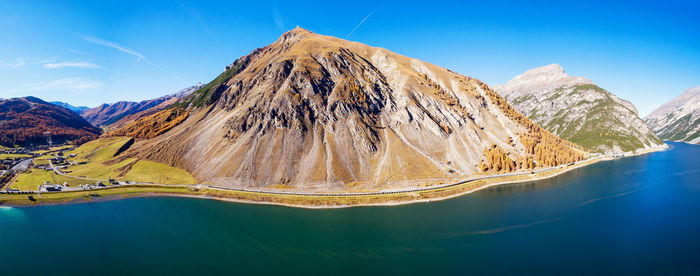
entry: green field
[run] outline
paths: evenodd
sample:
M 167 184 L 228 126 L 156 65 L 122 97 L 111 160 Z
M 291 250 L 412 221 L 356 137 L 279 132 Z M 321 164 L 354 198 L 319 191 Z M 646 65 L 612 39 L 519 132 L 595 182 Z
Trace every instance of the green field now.
M 38 190 L 38 187 L 45 182 L 49 182 L 53 184 L 62 184 L 65 182 L 71 187 L 80 185 L 81 184 L 87 184 L 92 182 L 90 181 L 77 179 L 59 175 L 57 175 L 52 171 L 36 169 L 31 169 L 19 175 L 17 179 L 8 187 L 21 190 Z
M 73 147 L 73 145 L 65 145 L 61 146 L 58 146 L 52 147 L 47 150 L 41 150 L 32 152 L 32 153 L 37 154 L 43 154 L 51 151 L 55 151 L 69 149 Z
M 110 137 L 91 141 L 79 147 L 64 153 L 66 157 L 73 153 L 77 156 L 68 160 L 73 161 L 86 161 L 87 164 L 71 165 L 62 170 L 69 176 L 57 175 L 51 171 L 37 169 L 33 169 L 20 175 L 10 187 L 22 190 L 37 190 L 39 186 L 45 182 L 61 184 L 65 182 L 70 186 L 92 183 L 93 181 L 72 178 L 72 176 L 106 180 L 111 179 L 162 184 L 196 184 L 196 180 L 190 174 L 183 170 L 168 165 L 146 160 L 122 157 L 116 153 L 132 139 L 127 137 Z M 44 155 L 34 159 L 35 165 L 49 164 L 50 155 Z
M 65 154 L 74 154 L 78 155 L 70 160 L 83 161 L 88 161 L 87 164 L 70 166 L 66 171 L 70 171 L 68 175 L 99 179 L 106 179 L 129 180 L 139 182 L 146 182 L 164 184 L 196 184 L 196 180 L 190 174 L 183 170 L 168 165 L 146 160 L 142 160 L 135 158 L 114 157 L 118 150 L 128 142 L 132 138 L 124 137 L 110 137 L 96 140 L 89 142 L 74 150 Z
M 0 154 L 0 160 L 7 159 L 24 158 L 28 158 L 32 156 L 28 154 Z
M 50 163 L 48 159 L 45 159 L 35 158 L 33 161 L 34 164 L 37 165 L 48 165 Z
M 77 148 L 70 151 L 64 153 L 65 157 L 71 154 L 75 154 L 79 157 L 87 160 L 102 162 L 107 161 L 113 158 L 117 150 L 123 145 L 131 139 L 127 137 L 110 137 L 108 138 L 103 138 L 86 143 Z

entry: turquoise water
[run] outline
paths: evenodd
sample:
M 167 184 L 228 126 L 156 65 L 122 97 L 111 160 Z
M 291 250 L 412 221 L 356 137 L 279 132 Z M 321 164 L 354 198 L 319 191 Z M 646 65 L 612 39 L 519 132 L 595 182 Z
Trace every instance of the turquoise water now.
M 631 158 L 602 162 L 543 181 L 499 186 L 449 200 L 392 207 L 365 207 L 325 210 L 313 210 L 263 205 L 254 205 L 185 198 L 143 198 L 86 204 L 24 208 L 0 208 L 0 275 L 27 274 L 61 275 L 186 274 L 220 273 L 231 274 L 315 273 L 340 274 L 379 273 L 383 274 L 550 273 L 585 274 L 593 273 L 700 274 L 700 146 L 670 143 L 671 150 Z

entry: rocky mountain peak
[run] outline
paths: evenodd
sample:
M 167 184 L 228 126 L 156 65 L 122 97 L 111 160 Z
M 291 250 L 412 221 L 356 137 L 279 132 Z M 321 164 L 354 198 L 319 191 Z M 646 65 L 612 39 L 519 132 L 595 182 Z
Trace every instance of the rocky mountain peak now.
M 145 139 L 135 144 L 125 156 L 136 156 L 177 166 L 186 170 L 205 183 L 229 187 L 284 187 L 293 189 L 329 191 L 334 190 L 399 188 L 447 177 L 460 178 L 480 172 L 497 172 L 559 165 L 583 158 L 582 152 L 574 145 L 545 131 L 517 112 L 483 82 L 428 63 L 393 53 L 387 50 L 295 28 L 284 34 L 274 43 L 257 49 L 233 62 L 218 77 L 170 108 L 140 119 L 120 133 Z
M 534 68 L 529 70 L 522 74 L 517 76 L 506 84 L 498 85 L 494 86 L 497 91 L 507 98 L 518 97 L 525 92 L 538 94 L 551 92 L 555 88 L 567 85 L 593 84 L 593 82 L 583 77 L 572 77 L 566 74 L 562 66 L 558 64 L 550 64 L 550 65 Z
M 560 65 L 553 64 L 547 66 L 531 69 L 522 74 L 517 76 L 506 84 L 496 86 L 496 90 L 501 94 L 519 111 L 550 131 L 564 138 L 580 144 L 590 150 L 609 153 L 617 153 L 652 147 L 662 143 L 651 131 L 638 116 L 637 109 L 630 103 L 599 87 L 586 78 L 568 76 Z
M 290 38 L 308 35 L 312 34 L 316 34 L 306 29 L 305 29 L 298 26 L 284 33 L 280 38 L 284 38 L 288 39 Z
M 661 138 L 676 141 L 682 141 L 692 143 L 700 143 L 700 86 L 687 89 L 685 92 L 674 99 L 662 105 L 647 116 L 645 120 L 654 132 Z
M 538 76 L 542 75 L 551 76 L 559 76 L 568 77 L 568 76 L 565 72 L 562 66 L 558 64 L 552 64 L 544 66 L 535 68 L 528 70 L 520 76 Z
M 302 40 L 313 37 L 319 36 L 319 35 L 307 30 L 297 26 L 297 27 L 286 32 L 281 35 L 272 45 L 293 45 Z

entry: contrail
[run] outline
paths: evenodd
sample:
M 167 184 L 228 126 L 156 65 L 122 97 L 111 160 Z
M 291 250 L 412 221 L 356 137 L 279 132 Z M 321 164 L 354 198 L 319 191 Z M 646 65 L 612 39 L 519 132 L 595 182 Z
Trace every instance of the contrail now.
M 156 64 L 152 62 L 148 59 L 142 54 L 136 51 L 119 45 L 115 43 L 97 38 L 91 36 L 78 34 L 79 37 L 84 40 L 87 41 L 105 46 L 113 48 L 117 50 L 137 57 L 136 62 L 143 61 L 155 68 L 171 75 L 179 80 L 184 83 L 190 83 L 182 78 L 176 74 L 168 71 Z
M 82 39 L 87 41 L 116 49 L 120 51 L 137 57 L 137 62 L 141 60 L 148 62 L 148 61 L 145 56 L 140 53 L 122 46 L 118 45 L 115 43 L 108 41 L 89 36 L 85 35 L 79 35 Z
M 345 37 L 346 39 L 357 29 L 373 14 L 376 10 L 377 9 L 375 9 L 366 16 L 352 31 Z

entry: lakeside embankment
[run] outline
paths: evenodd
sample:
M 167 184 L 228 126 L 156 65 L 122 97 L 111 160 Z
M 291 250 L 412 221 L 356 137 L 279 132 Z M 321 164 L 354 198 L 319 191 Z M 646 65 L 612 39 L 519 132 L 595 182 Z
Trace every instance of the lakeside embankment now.
M 28 194 L 0 194 L 0 205 L 18 207 L 82 203 L 138 197 L 157 197 L 161 196 L 201 198 L 243 203 L 270 204 L 306 208 L 338 208 L 358 206 L 386 206 L 443 200 L 463 195 L 494 186 L 540 180 L 556 176 L 569 171 L 601 161 L 615 159 L 608 156 L 600 156 L 582 161 L 572 165 L 542 169 L 534 173 L 524 172 L 499 175 L 490 175 L 454 181 L 453 183 L 406 190 L 390 191 L 381 191 L 361 193 L 292 193 L 294 192 L 233 189 L 202 185 L 176 185 L 148 184 L 142 183 L 107 187 L 91 190 L 75 191 L 47 192 Z M 666 146 L 653 148 L 629 156 L 636 156 L 666 149 Z

